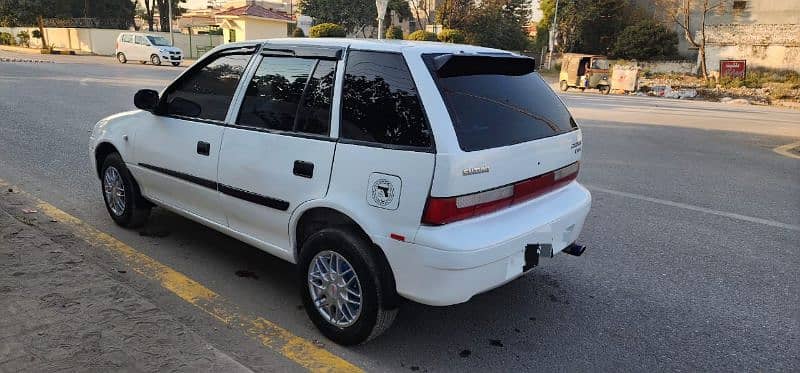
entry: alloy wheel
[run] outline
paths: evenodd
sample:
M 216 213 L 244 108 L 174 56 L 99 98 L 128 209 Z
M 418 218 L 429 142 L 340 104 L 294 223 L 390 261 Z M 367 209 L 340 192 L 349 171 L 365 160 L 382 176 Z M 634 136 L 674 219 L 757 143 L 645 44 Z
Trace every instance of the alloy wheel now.
M 359 318 L 362 308 L 362 288 L 358 277 L 352 265 L 341 255 L 333 251 L 325 250 L 316 254 L 309 264 L 307 279 L 309 292 L 314 305 L 321 316 L 328 322 L 338 327 L 343 328 L 353 325 Z
M 117 216 L 121 216 L 124 214 L 126 205 L 125 198 L 125 187 L 119 172 L 115 167 L 111 166 L 106 169 L 103 179 L 103 188 L 105 201 L 110 210 Z

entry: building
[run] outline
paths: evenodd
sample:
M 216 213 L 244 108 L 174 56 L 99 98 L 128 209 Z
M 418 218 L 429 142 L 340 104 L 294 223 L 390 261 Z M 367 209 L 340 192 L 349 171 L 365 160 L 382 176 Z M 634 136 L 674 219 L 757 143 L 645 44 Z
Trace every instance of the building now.
M 233 8 L 227 9 L 216 14 L 216 18 L 221 21 L 220 26 L 223 31 L 223 40 L 225 43 L 257 39 L 286 37 L 288 33 L 289 23 L 293 23 L 292 17 L 284 12 L 266 8 L 259 5 L 251 4 Z
M 281 10 L 277 10 L 274 8 L 266 8 L 255 3 L 265 4 L 269 2 L 257 2 L 249 1 L 250 4 L 226 9 L 216 14 L 216 19 L 220 22 L 220 26 L 223 31 L 223 38 L 224 42 L 232 42 L 256 39 L 286 37 L 288 33 L 288 24 L 293 22 L 292 17 Z M 228 6 L 231 2 L 226 3 Z
M 727 59 L 747 60 L 747 65 L 779 69 L 800 69 L 800 0 L 709 0 L 710 10 L 707 14 L 705 31 L 706 35 L 706 63 L 710 71 L 719 70 L 719 61 Z M 669 8 L 663 6 L 664 0 L 634 0 L 635 3 L 658 18 L 670 23 Z M 686 40 L 683 29 L 679 25 L 674 25 L 679 41 L 678 49 L 680 54 L 691 59 L 698 58 L 698 49 L 694 47 Z M 702 0 L 691 0 L 695 10 L 691 13 L 689 29 L 699 39 L 701 24 L 701 12 Z M 675 5 L 683 4 L 683 0 L 674 0 Z
M 760 67 L 776 69 L 788 69 L 800 71 L 800 0 L 736 0 L 725 2 L 721 11 L 710 15 L 706 28 L 706 63 L 710 71 L 719 71 L 720 60 L 747 60 L 747 67 Z

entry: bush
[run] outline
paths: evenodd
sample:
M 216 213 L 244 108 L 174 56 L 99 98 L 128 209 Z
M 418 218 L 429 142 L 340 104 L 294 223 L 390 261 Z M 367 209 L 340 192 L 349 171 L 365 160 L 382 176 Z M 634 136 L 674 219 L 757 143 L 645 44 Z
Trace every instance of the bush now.
M 407 40 L 426 41 L 438 41 L 436 33 L 429 32 L 422 30 L 418 30 L 411 33 L 406 37 Z
M 42 35 L 40 30 L 33 30 L 32 35 L 33 38 L 40 39 L 42 38 Z
M 20 31 L 17 35 L 18 40 L 19 38 L 19 44 L 21 45 L 25 45 L 26 47 L 30 47 L 29 40 L 30 42 L 30 35 L 28 31 Z
M 5 32 L 0 32 L 0 44 L 5 45 L 15 45 L 16 41 L 14 37 L 11 33 Z
M 386 39 L 403 39 L 403 33 L 401 28 L 397 26 L 391 26 L 386 30 L 385 35 Z
M 450 29 L 443 29 L 438 35 L 438 40 L 442 42 L 451 43 L 463 44 L 466 40 L 465 36 L 460 30 Z
M 298 27 L 296 27 L 292 32 L 292 37 L 305 37 L 305 35 L 302 29 Z
M 337 24 L 331 23 L 323 23 L 314 26 L 310 28 L 309 33 L 309 37 L 345 37 L 346 33 L 345 29 L 341 26 Z
M 651 60 L 668 59 L 677 56 L 677 51 L 678 37 L 676 33 L 670 30 L 661 24 L 651 20 L 646 19 L 640 21 L 633 25 L 627 27 L 620 33 L 611 50 L 611 54 L 616 58 L 644 60 Z

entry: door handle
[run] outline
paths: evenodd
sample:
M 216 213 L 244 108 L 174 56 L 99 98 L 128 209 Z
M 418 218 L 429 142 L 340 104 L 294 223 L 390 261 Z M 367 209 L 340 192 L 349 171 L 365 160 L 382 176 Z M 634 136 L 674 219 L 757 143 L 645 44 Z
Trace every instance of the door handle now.
M 210 145 L 208 142 L 200 141 L 197 144 L 197 154 L 208 156 L 210 155 Z
M 314 163 L 309 162 L 297 160 L 294 162 L 293 173 L 294 175 L 306 178 L 313 178 Z

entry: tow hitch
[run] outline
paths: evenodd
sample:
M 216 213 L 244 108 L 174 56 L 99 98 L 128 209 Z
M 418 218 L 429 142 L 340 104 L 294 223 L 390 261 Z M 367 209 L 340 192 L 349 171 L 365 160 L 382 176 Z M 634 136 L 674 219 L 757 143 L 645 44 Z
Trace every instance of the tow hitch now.
M 573 243 L 563 250 L 564 253 L 575 256 L 580 256 L 585 252 L 586 248 L 587 247 Z

